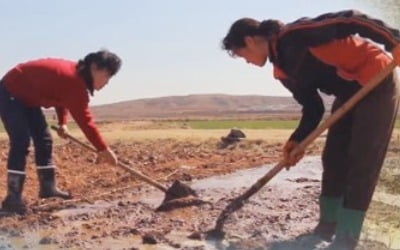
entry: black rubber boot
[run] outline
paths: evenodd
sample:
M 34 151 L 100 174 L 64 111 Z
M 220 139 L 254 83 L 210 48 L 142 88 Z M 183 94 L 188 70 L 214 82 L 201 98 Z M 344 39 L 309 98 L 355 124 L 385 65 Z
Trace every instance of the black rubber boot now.
M 22 199 L 22 195 L 23 187 L 25 179 L 25 175 L 23 174 L 8 173 L 7 182 L 8 192 L 6 198 L 3 200 L 2 205 L 2 213 L 19 214 L 21 215 L 26 214 L 27 210 L 26 204 L 25 203 Z
M 39 197 L 42 198 L 58 197 L 64 199 L 71 199 L 72 197 L 70 193 L 68 192 L 63 191 L 59 190 L 56 186 L 55 175 L 55 169 L 53 168 L 50 168 L 46 169 L 39 169 L 37 170 L 40 186 Z

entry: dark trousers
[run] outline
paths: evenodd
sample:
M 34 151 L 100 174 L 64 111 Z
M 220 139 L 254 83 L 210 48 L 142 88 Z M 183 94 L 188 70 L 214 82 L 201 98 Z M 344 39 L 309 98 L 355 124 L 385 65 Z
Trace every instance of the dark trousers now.
M 52 158 L 52 138 L 44 115 L 40 107 L 29 107 L 11 95 L 0 81 L 0 115 L 6 131 L 9 137 L 10 143 L 10 148 L 7 166 L 8 170 L 15 171 L 22 173 L 25 171 L 26 159 L 30 143 L 30 139 L 32 138 L 35 150 L 35 160 L 37 166 L 47 166 L 49 167 L 53 165 Z
M 330 197 L 344 197 L 344 202 L 343 206 L 346 208 L 366 211 L 371 201 L 390 140 L 396 118 L 399 101 L 398 79 L 396 74 L 387 78 L 387 79 L 354 107 L 353 110 L 329 129 L 325 146 L 322 158 L 323 164 L 322 195 Z M 346 101 L 337 97 L 333 104 L 332 113 Z

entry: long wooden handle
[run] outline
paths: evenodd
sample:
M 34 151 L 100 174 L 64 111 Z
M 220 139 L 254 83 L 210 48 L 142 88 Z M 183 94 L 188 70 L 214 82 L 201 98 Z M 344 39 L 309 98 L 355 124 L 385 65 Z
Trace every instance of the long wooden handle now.
M 301 150 L 303 150 L 327 129 L 335 123 L 341 118 L 363 98 L 381 83 L 396 67 L 396 63 L 393 61 L 382 70 L 382 71 L 377 74 L 363 87 L 323 122 L 311 133 L 292 150 L 291 155 L 294 155 Z M 243 206 L 245 201 L 257 192 L 286 166 L 285 160 L 282 160 L 276 165 L 247 190 L 247 191 L 232 201 L 222 212 L 217 220 L 216 227 L 217 230 L 222 230 L 224 221 L 227 219 L 228 215 Z
M 126 170 L 142 180 L 166 193 L 168 189 L 164 187 L 164 186 L 157 182 L 151 179 L 145 175 L 138 171 L 121 162 L 122 161 L 118 161 L 118 166 Z M 89 150 L 90 151 L 97 153 L 97 152 L 98 151 L 89 145 L 81 141 L 69 134 L 66 134 L 67 138 L 79 145 Z M 52 125 L 51 127 L 53 130 L 58 131 L 59 127 Z
M 358 91 L 348 100 L 332 114 L 311 133 L 298 145 L 298 149 L 304 149 L 310 144 L 327 129 L 330 127 L 340 119 L 362 99 L 369 93 L 379 85 L 389 74 L 393 72 L 397 65 L 393 60 L 389 65 L 388 65 L 381 71 L 368 81 L 369 82 Z

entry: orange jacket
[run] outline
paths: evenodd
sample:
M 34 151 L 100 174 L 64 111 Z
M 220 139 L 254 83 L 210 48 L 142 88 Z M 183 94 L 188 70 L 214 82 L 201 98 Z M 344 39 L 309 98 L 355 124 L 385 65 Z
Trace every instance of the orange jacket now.
M 277 35 L 270 40 L 270 60 L 274 66 L 274 76 L 281 81 L 286 88 L 291 91 L 294 97 L 303 107 L 301 120 L 298 127 L 291 136 L 294 141 L 302 141 L 319 123 L 324 112 L 324 106 L 319 91 L 346 99 L 353 95 L 360 87 L 366 83 L 392 60 L 388 55 L 386 51 L 390 52 L 396 44 L 400 43 L 400 31 L 390 28 L 380 20 L 374 19 L 354 10 L 340 12 L 324 14 L 313 19 L 303 18 L 283 26 Z

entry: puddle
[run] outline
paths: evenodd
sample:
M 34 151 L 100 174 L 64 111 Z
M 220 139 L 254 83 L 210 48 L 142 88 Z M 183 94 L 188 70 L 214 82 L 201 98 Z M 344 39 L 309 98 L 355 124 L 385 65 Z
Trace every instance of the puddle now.
M 232 189 L 236 188 L 249 187 L 256 182 L 256 180 L 260 178 L 276 165 L 273 164 L 269 164 L 262 167 L 244 170 L 240 170 L 234 173 L 223 176 L 217 176 L 197 181 L 190 186 L 195 189 Z M 273 178 L 268 184 L 274 184 L 279 185 L 284 184 L 286 188 L 292 183 L 297 182 L 301 182 L 301 180 L 318 181 L 321 179 L 321 173 L 322 171 L 320 157 L 307 157 L 296 166 L 288 170 L 284 169 Z
M 116 205 L 116 202 L 107 202 L 103 200 L 99 200 L 97 201 L 96 201 L 92 204 L 83 203 L 74 208 L 65 209 L 57 211 L 58 212 L 53 213 L 54 216 L 59 217 L 69 217 L 78 215 L 82 214 L 93 213 L 93 212 L 106 209 Z

